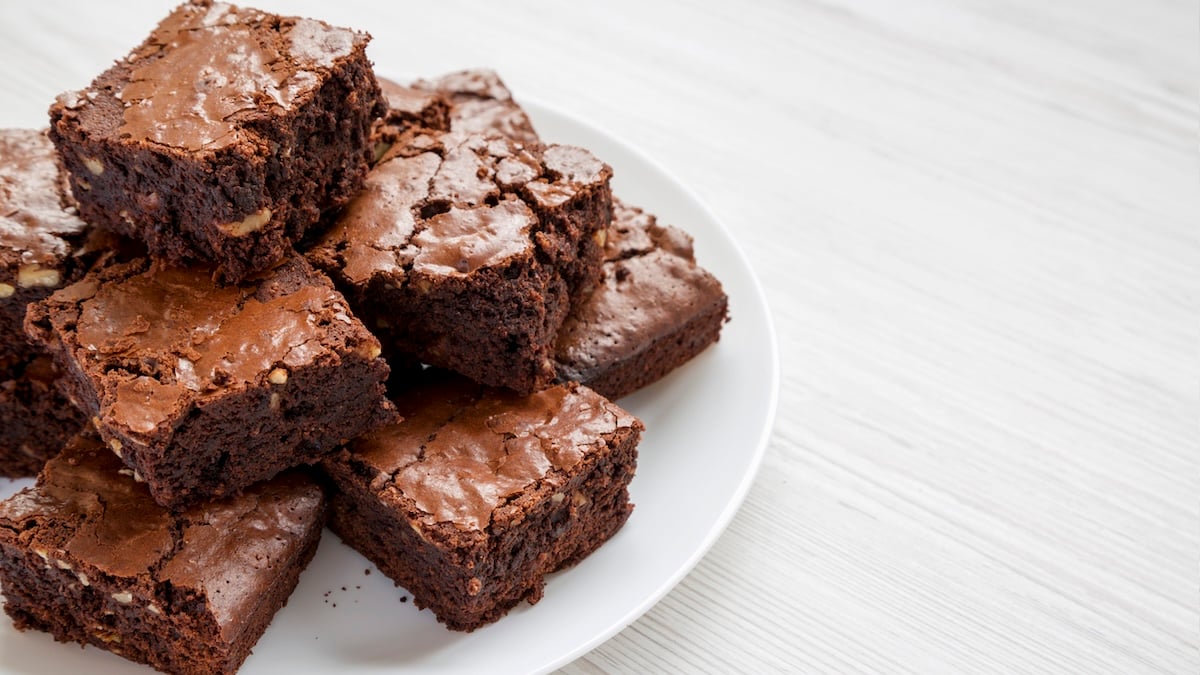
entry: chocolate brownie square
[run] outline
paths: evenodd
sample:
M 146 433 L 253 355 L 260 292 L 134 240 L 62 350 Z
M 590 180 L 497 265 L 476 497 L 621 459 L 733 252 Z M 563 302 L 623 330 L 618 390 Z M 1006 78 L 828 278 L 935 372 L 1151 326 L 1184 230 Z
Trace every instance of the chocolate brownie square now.
M 294 471 L 254 486 L 235 498 L 205 503 L 178 514 L 159 507 L 98 438 L 91 434 L 76 437 L 46 466 L 35 485 L 0 503 L 0 575 L 7 612 L 18 629 L 47 631 L 58 641 L 86 643 L 169 673 L 235 673 L 274 616 L 284 604 L 316 549 L 324 520 L 325 502 L 320 488 L 308 477 Z
M 211 262 L 221 277 L 236 282 L 281 260 L 324 211 L 343 205 L 361 186 L 373 153 L 369 138 L 373 122 L 386 108 L 364 50 L 370 36 L 309 19 L 282 16 L 199 0 L 181 5 L 165 18 L 142 44 L 95 79 L 85 91 L 63 93 L 50 110 L 51 136 L 71 174 L 71 185 L 86 221 L 144 241 L 153 255 L 178 263 Z
M 717 340 L 728 315 L 728 300 L 718 280 L 695 263 L 691 237 L 679 228 L 658 225 L 654 216 L 614 200 L 614 218 L 606 234 L 605 259 L 600 281 L 590 296 L 577 301 L 560 330 L 554 354 L 559 381 L 573 380 L 582 382 L 609 398 L 620 398 L 663 377 Z M 483 133 L 511 137 L 523 143 L 538 143 L 538 137 L 528 117 L 496 73 L 488 70 L 471 70 L 413 83 L 414 89 L 444 96 L 453 103 L 449 115 L 452 133 Z
M 65 442 L 83 427 L 86 417 L 59 390 L 55 384 L 61 373 L 48 355 L 38 355 L 28 359 L 13 362 L 0 359 L 0 476 L 14 478 L 35 476 L 47 460 L 57 454 Z
M 144 480 L 157 503 L 174 508 L 203 499 L 228 495 L 290 467 L 315 461 L 344 441 L 394 418 L 394 408 L 386 398 L 387 365 L 380 356 L 380 344 L 360 323 L 327 278 L 296 255 L 280 266 L 237 285 L 215 286 L 209 269 L 154 266 L 144 259 L 104 266 L 29 308 L 26 330 L 49 350 L 66 373 L 62 383 L 94 423 L 106 443 Z
M 78 215 L 52 145 L 43 131 L 28 129 L 0 129 L 0 361 L 26 361 L 36 355 L 36 350 L 25 338 L 22 326 L 27 305 L 43 298 L 80 275 L 95 248 L 89 245 L 90 228 Z
M 579 381 L 612 399 L 624 396 L 663 377 L 719 339 L 720 330 L 728 317 L 728 299 L 719 281 L 695 262 L 691 237 L 679 228 L 659 225 L 654 216 L 614 199 L 614 218 L 608 236 L 601 280 L 586 299 L 574 305 L 558 336 L 555 358 L 559 379 Z
M 635 417 L 585 387 L 572 383 L 554 386 L 525 397 L 500 389 L 488 389 L 460 377 L 429 369 L 421 382 L 395 399 L 405 422 L 370 432 L 321 464 L 336 485 L 331 498 L 331 528 L 349 545 L 362 553 L 451 629 L 469 631 L 498 619 L 523 600 L 533 604 L 542 597 L 545 575 L 580 561 L 612 536 L 632 513 L 627 488 L 636 468 L 636 449 L 643 426 Z
M 522 146 L 506 138 L 417 132 L 403 136 L 372 169 L 363 192 L 355 198 L 307 255 L 333 278 L 355 310 L 380 337 L 388 354 L 410 354 L 429 364 L 454 370 L 483 383 L 529 393 L 554 381 L 553 344 L 573 297 L 578 297 L 598 278 L 604 234 L 611 217 L 610 168 L 584 149 L 567 146 Z

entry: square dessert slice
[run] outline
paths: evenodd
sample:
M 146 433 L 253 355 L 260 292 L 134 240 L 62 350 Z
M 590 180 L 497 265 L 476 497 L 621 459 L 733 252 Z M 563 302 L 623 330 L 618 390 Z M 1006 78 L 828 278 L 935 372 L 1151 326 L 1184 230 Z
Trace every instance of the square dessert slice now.
M 331 528 L 412 595 L 418 607 L 429 608 L 449 628 L 469 631 L 500 618 L 521 601 L 536 603 L 542 596 L 545 575 L 581 560 L 613 535 L 632 512 L 627 489 L 636 467 L 636 449 L 643 426 L 635 417 L 585 387 L 576 384 L 556 385 L 524 398 L 502 389 L 486 389 L 461 377 L 430 369 L 419 384 L 399 395 L 395 402 L 406 420 L 369 433 L 321 463 L 336 487 L 331 498 Z
M 728 299 L 719 281 L 695 262 L 691 236 L 676 227 L 658 225 L 654 216 L 614 199 L 614 218 L 608 236 L 601 280 L 586 299 L 576 304 L 559 332 L 555 360 L 560 379 L 582 382 L 610 399 L 619 398 L 661 378 L 718 340 L 721 329 L 728 317 Z
M 165 18 L 142 44 L 95 79 L 86 91 L 64 93 L 51 108 L 51 136 L 71 174 L 71 185 L 86 221 L 145 241 L 153 255 L 178 263 L 200 261 L 215 264 L 219 275 L 236 282 L 283 259 L 323 212 L 343 204 L 360 188 L 372 155 L 369 132 L 385 106 L 364 49 L 370 36 L 308 19 L 278 16 L 255 10 L 199 0 L 181 5 Z
M 60 372 L 48 355 L 38 355 L 25 360 L 6 361 L 0 358 L 0 476 L 11 478 L 35 476 L 47 460 L 57 454 L 65 442 L 82 428 L 87 418 L 61 393 L 56 385 Z
M 728 300 L 718 280 L 695 263 L 690 235 L 677 228 L 658 225 L 654 216 L 614 200 L 614 217 L 607 234 L 601 280 L 591 295 L 576 302 L 559 332 L 555 358 L 559 379 L 580 381 L 609 398 L 618 398 L 660 379 L 716 341 L 728 315 Z M 452 133 L 485 133 L 506 136 L 528 144 L 539 140 L 529 119 L 495 72 L 474 69 L 416 82 L 412 88 L 446 97 L 452 104 L 449 115 Z
M 7 612 L 18 629 L 48 631 L 56 640 L 86 643 L 170 673 L 234 673 L 289 596 L 316 549 L 324 520 L 325 501 L 319 486 L 303 473 L 291 472 L 252 487 L 235 498 L 209 502 L 176 514 L 159 507 L 99 439 L 90 433 L 76 437 L 45 467 L 36 484 L 0 503 L 0 575 Z
M 363 192 L 354 199 L 307 255 L 316 266 L 328 272 L 364 321 L 379 335 L 389 354 L 411 354 L 425 362 L 459 372 L 483 383 L 529 393 L 554 381 L 553 344 L 573 297 L 577 297 L 598 278 L 604 233 L 611 218 L 610 168 L 585 150 L 568 146 L 521 146 L 506 138 L 419 133 L 405 134 L 372 169 Z
M 106 443 L 145 481 L 158 504 L 174 508 L 203 499 L 228 495 L 290 467 L 315 461 L 341 443 L 395 417 L 384 391 L 389 367 L 379 356 L 380 344 L 358 321 L 328 279 L 295 255 L 281 266 L 238 284 L 219 288 L 211 282 L 211 269 L 156 266 L 143 259 L 101 267 L 29 309 L 26 330 L 49 350 L 66 373 L 62 385 L 92 420 Z

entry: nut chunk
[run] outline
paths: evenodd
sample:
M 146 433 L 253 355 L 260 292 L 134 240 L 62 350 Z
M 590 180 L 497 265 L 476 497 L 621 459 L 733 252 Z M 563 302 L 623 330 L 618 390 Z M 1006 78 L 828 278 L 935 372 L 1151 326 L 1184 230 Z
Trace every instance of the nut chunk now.
M 471 630 L 498 619 L 523 600 L 534 603 L 542 597 L 545 575 L 583 559 L 622 527 L 631 512 L 627 488 L 636 468 L 636 449 L 643 426 L 636 418 L 587 388 L 576 384 L 557 385 L 524 398 L 500 389 L 489 390 L 460 377 L 429 369 L 419 383 L 395 400 L 406 421 L 371 432 L 321 464 L 338 488 L 331 499 L 333 530 L 399 584 L 410 590 L 418 607 L 430 608 L 441 622 L 455 630 Z
M 374 120 L 387 110 L 364 49 L 370 36 L 315 21 L 197 0 L 180 6 L 164 19 L 140 46 L 95 79 L 86 91 L 64 93 L 50 109 L 51 137 L 71 175 L 71 186 L 86 221 L 145 241 L 153 255 L 179 263 L 199 261 L 215 264 L 219 275 L 236 282 L 279 261 L 325 211 L 340 206 L 360 188 L 373 152 L 369 137 Z
M 324 518 L 325 503 L 320 488 L 302 473 L 290 473 L 254 486 L 237 498 L 207 503 L 175 515 L 155 504 L 148 493 L 94 435 L 82 435 L 69 442 L 61 455 L 47 464 L 36 484 L 0 504 L 0 579 L 5 597 L 5 610 L 18 628 L 47 631 L 57 640 L 87 643 L 170 673 L 234 673 L 287 598 L 316 550 Z
M 67 374 L 63 381 L 74 400 L 90 415 L 104 441 L 148 486 L 157 503 L 171 507 L 230 494 L 292 466 L 314 462 L 342 442 L 394 418 L 394 408 L 384 395 L 389 368 L 380 356 L 380 344 L 350 312 L 343 297 L 301 258 L 295 256 L 285 264 L 236 286 L 214 287 L 210 270 L 150 266 L 145 260 L 103 266 L 30 308 L 26 330 L 49 350 Z

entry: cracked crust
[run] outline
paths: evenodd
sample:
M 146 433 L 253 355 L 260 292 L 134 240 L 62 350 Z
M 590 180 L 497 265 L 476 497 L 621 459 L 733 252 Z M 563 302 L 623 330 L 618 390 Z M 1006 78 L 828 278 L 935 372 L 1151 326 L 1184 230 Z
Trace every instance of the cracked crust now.
M 50 136 L 71 176 L 71 186 L 85 221 L 145 242 L 154 256 L 180 264 L 209 263 L 224 280 L 239 281 L 282 260 L 325 211 L 339 208 L 360 188 L 372 156 L 370 129 L 386 107 L 365 51 L 370 36 L 317 21 L 199 0 L 180 5 L 133 51 L 97 77 L 84 91 L 63 93 L 50 109 Z
M 176 508 L 198 500 L 231 494 L 288 467 L 315 461 L 339 443 L 394 418 L 393 406 L 384 397 L 388 368 L 380 356 L 380 344 L 351 313 L 345 301 L 328 280 L 297 256 L 275 269 L 236 286 L 215 287 L 205 270 L 154 266 L 145 260 L 107 265 L 30 308 L 26 331 L 47 348 L 65 372 L 68 391 L 97 427 L 104 441 L 145 480 L 158 503 Z
M 313 555 L 324 520 L 325 502 L 320 489 L 306 476 L 293 472 L 249 489 L 239 497 L 172 513 L 156 505 L 143 485 L 137 483 L 95 435 L 83 434 L 70 441 L 60 456 L 47 464 L 36 485 L 0 504 L 0 576 L 6 598 L 5 609 L 19 629 L 47 630 L 58 640 L 91 644 L 170 673 L 234 673 L 296 584 L 299 574 Z
M 536 602 L 542 595 L 544 575 L 580 560 L 614 533 L 626 520 L 631 510 L 626 489 L 636 467 L 636 448 L 643 426 L 635 417 L 588 389 L 575 384 L 558 385 L 526 397 L 474 384 L 464 378 L 429 368 L 416 385 L 395 399 L 405 421 L 367 434 L 321 464 L 335 483 L 331 527 L 348 543 L 377 564 L 383 572 L 412 592 L 418 606 L 431 608 L 441 622 L 456 630 L 471 630 L 499 618 L 520 601 Z
M 315 265 L 329 273 L 367 324 L 380 336 L 388 354 L 410 354 L 429 364 L 452 369 L 485 384 L 531 393 L 553 381 L 553 341 L 573 299 L 581 296 L 594 283 L 599 267 L 604 230 L 611 217 L 610 168 L 583 149 L 566 146 L 523 146 L 508 139 L 427 133 L 418 129 L 390 148 L 370 174 L 364 191 L 349 204 L 323 238 L 306 254 Z
M 609 398 L 618 399 L 661 378 L 717 341 L 723 324 L 728 320 L 728 299 L 718 279 L 696 264 L 690 235 L 678 228 L 658 224 L 655 216 L 614 199 L 614 218 L 609 232 L 600 281 L 586 300 L 573 306 L 558 335 L 555 358 L 559 381 L 580 381 Z
M 22 324 L 26 306 L 49 295 L 57 288 L 77 278 L 85 267 L 89 228 L 78 215 L 52 145 L 43 131 L 28 129 L 0 129 L 0 359 L 29 359 L 36 353 L 24 337 Z

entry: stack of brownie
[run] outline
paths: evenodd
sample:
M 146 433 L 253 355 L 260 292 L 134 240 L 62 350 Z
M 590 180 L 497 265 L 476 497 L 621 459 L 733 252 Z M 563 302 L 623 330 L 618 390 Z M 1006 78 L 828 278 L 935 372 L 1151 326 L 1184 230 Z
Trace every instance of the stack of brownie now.
M 50 131 L 0 130 L 0 476 L 38 475 L 37 483 L 0 504 L 0 575 L 7 612 L 18 628 L 49 631 L 58 640 L 88 643 L 167 672 L 235 672 L 293 589 L 326 523 L 452 629 L 473 630 L 542 595 L 545 575 L 579 561 L 613 535 L 632 513 L 628 495 L 643 424 L 611 400 L 654 382 L 717 340 L 728 305 L 720 284 L 695 263 L 688 235 L 612 198 L 611 168 L 583 148 L 545 143 L 494 72 L 470 71 L 404 86 L 376 79 L 365 55 L 366 33 L 199 0 L 176 8 L 141 45 L 82 90 L 62 95 L 50 109 Z

